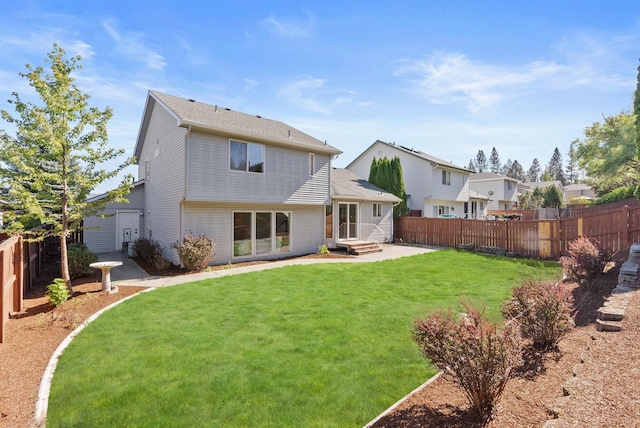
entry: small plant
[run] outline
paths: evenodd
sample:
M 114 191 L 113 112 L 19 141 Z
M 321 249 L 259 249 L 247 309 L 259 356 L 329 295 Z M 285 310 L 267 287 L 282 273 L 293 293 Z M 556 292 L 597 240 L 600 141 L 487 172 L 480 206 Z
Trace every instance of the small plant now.
M 68 263 L 70 278 L 72 279 L 89 276 L 93 273 L 93 269 L 89 265 L 99 260 L 97 256 L 88 249 L 85 244 L 79 243 L 72 243 L 67 247 Z
M 210 238 L 205 235 L 194 234 L 189 232 L 184 235 L 183 240 L 177 247 L 178 254 L 181 262 L 188 271 L 201 271 L 207 267 L 215 255 L 215 243 L 213 238 Z
M 572 317 L 572 308 L 573 298 L 569 289 L 560 283 L 540 282 L 530 281 L 513 289 L 513 297 L 504 304 L 502 312 L 505 317 L 514 320 L 519 327 L 521 335 L 526 339 L 530 340 L 534 348 L 547 351 L 556 347 L 562 337 L 574 327 L 574 321 Z
M 568 279 L 576 281 L 578 284 L 583 285 L 589 290 L 594 286 L 595 280 L 602 272 L 609 259 L 608 255 L 601 247 L 597 240 L 584 236 L 580 236 L 569 244 L 568 256 L 562 256 L 560 260 L 564 273 Z
M 500 332 L 495 324 L 489 324 L 484 318 L 483 313 L 479 311 L 470 303 L 465 303 L 467 313 L 460 319 L 454 319 L 450 310 L 447 312 L 437 311 L 426 318 L 415 322 L 413 333 L 413 339 L 418 345 L 424 357 L 462 387 L 472 407 L 483 417 L 488 419 L 491 415 L 499 397 L 503 391 L 512 370 L 521 364 L 521 348 L 522 340 L 514 323 L 507 323 Z
M 318 254 L 322 254 L 323 255 L 329 254 L 330 252 L 325 244 L 323 244 L 319 246 Z
M 162 254 L 162 250 L 161 246 L 158 241 L 152 239 L 144 238 L 140 238 L 135 241 L 135 249 L 138 254 L 140 258 L 149 263 L 153 263 L 154 257 L 159 254 L 160 255 Z
M 55 278 L 53 282 L 49 285 L 47 287 L 46 295 L 48 296 L 49 300 L 56 308 L 69 299 L 69 291 L 64 280 L 61 278 Z M 52 317 L 54 315 L 52 310 Z

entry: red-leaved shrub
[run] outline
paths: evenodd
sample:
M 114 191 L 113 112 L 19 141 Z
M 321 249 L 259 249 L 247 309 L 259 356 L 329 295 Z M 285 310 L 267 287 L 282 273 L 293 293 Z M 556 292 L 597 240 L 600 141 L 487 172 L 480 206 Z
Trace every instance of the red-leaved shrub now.
M 215 243 L 212 237 L 210 238 L 203 234 L 202 235 L 190 233 L 186 233 L 183 238 L 182 242 L 178 244 L 177 249 L 180 260 L 186 269 L 190 271 L 200 271 L 207 267 L 215 255 Z
M 417 320 L 414 325 L 413 336 L 425 358 L 462 387 L 472 407 L 486 418 L 490 417 L 496 403 L 506 384 L 512 370 L 522 363 L 521 355 L 522 341 L 515 324 L 507 322 L 501 331 L 496 325 L 487 322 L 482 313 L 470 303 L 465 303 L 467 313 L 460 319 L 452 316 L 451 312 L 436 311 L 423 320 Z
M 601 247 L 597 240 L 585 236 L 581 236 L 569 243 L 568 256 L 561 256 L 560 261 L 567 279 L 575 281 L 581 285 L 584 285 L 587 289 L 591 289 L 597 276 L 602 273 L 605 266 L 609 258 L 607 254 Z
M 522 337 L 531 340 L 532 347 L 545 351 L 555 348 L 560 340 L 575 325 L 572 316 L 572 309 L 573 297 L 570 290 L 561 283 L 529 281 L 520 286 L 513 289 L 513 297 L 504 304 L 502 312 L 507 319 L 513 319 L 519 327 Z

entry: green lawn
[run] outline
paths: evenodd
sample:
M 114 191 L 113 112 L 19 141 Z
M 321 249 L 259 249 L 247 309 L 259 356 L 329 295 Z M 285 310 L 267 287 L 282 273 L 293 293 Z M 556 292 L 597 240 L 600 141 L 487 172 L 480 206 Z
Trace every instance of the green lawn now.
M 118 427 L 238 427 L 249 426 L 360 427 L 436 373 L 421 356 L 410 335 L 414 320 L 434 308 L 457 307 L 463 295 L 486 305 L 489 316 L 498 320 L 500 304 L 510 296 L 510 289 L 525 279 L 560 276 L 559 264 L 500 258 L 448 250 L 377 263 L 294 266 L 186 284 L 144 293 L 104 313 L 78 336 L 61 357 L 52 384 L 46 427 Z

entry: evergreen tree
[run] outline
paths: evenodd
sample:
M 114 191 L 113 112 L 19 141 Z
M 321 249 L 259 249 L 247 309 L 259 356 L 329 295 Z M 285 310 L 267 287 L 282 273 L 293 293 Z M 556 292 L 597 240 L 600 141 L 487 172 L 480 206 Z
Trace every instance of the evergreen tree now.
M 479 150 L 477 155 L 476 158 L 475 168 L 476 172 L 480 173 L 489 171 L 488 170 L 488 166 L 487 159 L 483 151 Z
M 468 170 L 474 173 L 476 172 L 476 169 L 474 164 L 473 159 L 471 159 L 467 167 Z
M 369 182 L 374 185 L 393 194 L 401 199 L 400 203 L 394 207 L 394 217 L 405 215 L 408 211 L 407 201 L 407 197 L 405 189 L 402 169 L 400 160 L 397 156 L 390 160 L 386 157 L 379 159 L 373 158 L 370 170 Z
M 577 183 L 579 178 L 578 163 L 577 153 L 576 149 L 576 145 L 579 144 L 579 140 L 577 139 L 570 143 L 569 150 L 567 154 L 569 159 L 566 168 L 566 179 L 567 183 L 572 184 Z
M 489 162 L 490 172 L 499 174 L 501 170 L 501 165 L 500 158 L 497 151 L 495 147 L 493 147 L 492 150 L 489 160 Z
M 553 154 L 551 159 L 547 167 L 549 173 L 553 179 L 559 181 L 564 185 L 566 184 L 566 180 L 564 174 L 564 170 L 563 165 L 562 156 L 558 148 L 556 147 Z
M 524 170 L 521 164 L 516 160 L 512 163 L 512 164 L 510 169 L 507 175 L 508 176 L 517 180 L 521 181 L 525 181 L 525 175 Z
M 404 183 L 402 166 L 399 157 L 395 156 L 391 161 L 391 168 L 393 180 L 394 185 L 392 193 L 401 199 L 400 203 L 394 207 L 394 217 L 398 217 L 407 214 L 408 210 L 407 197 Z
M 637 79 L 637 86 L 634 95 L 633 112 L 634 116 L 635 134 L 636 150 L 637 156 L 640 156 L 640 66 L 636 69 L 638 70 Z
M 511 160 L 512 159 L 508 159 L 506 163 L 502 166 L 498 172 L 500 174 L 504 176 L 509 176 L 513 163 Z
M 554 181 L 554 179 L 549 170 L 550 169 L 545 169 L 541 176 L 540 177 L 540 181 L 543 182 Z
M 555 185 L 551 185 L 544 189 L 542 193 L 543 193 L 543 198 L 542 207 L 544 208 L 551 207 L 555 207 L 559 208 L 563 206 L 563 197 L 560 191 Z
M 534 158 L 530 167 L 527 172 L 526 177 L 526 181 L 533 183 L 538 182 L 540 179 L 541 167 L 539 162 L 537 158 Z
M 67 237 L 79 227 L 82 218 L 97 214 L 110 202 L 126 202 L 125 196 L 130 192 L 133 176 L 126 176 L 118 188 L 107 193 L 106 197 L 89 203 L 86 198 L 100 183 L 115 177 L 126 167 L 134 163 L 132 158 L 112 170 L 98 169 L 98 166 L 123 154 L 124 150 L 108 149 L 107 123 L 113 113 L 108 107 L 103 111 L 88 105 L 89 95 L 82 92 L 75 84 L 71 74 L 80 67 L 80 56 L 65 59 L 66 52 L 55 44 L 48 56 L 52 73 L 46 75 L 43 67 L 26 66 L 28 73 L 20 73 L 38 93 L 43 106 L 22 101 L 17 93 L 13 93 L 14 99 L 8 102 L 14 104 L 17 117 L 4 110 L 0 111 L 2 118 L 16 127 L 16 138 L 0 131 L 0 181 L 9 186 L 12 212 L 8 215 L 14 219 L 22 215 L 27 215 L 52 228 L 41 231 L 40 239 L 50 236 L 57 236 L 60 240 L 62 278 L 72 294 L 67 255 Z M 18 221 L 12 221 L 5 230 L 9 232 L 22 232 L 25 226 Z

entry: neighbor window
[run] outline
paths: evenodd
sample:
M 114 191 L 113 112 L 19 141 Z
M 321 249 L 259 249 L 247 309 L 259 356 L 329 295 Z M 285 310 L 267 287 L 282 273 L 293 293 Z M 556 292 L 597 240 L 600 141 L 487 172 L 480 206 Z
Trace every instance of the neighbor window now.
M 230 141 L 230 164 L 230 170 L 262 173 L 264 172 L 264 146 L 259 144 L 234 141 Z
M 309 153 L 309 175 L 312 176 L 315 172 L 315 154 L 313 153 Z
M 507 182 L 507 188 L 508 190 L 512 190 L 512 182 Z
M 373 217 L 382 217 L 382 203 L 373 203 Z
M 450 171 L 442 171 L 442 184 L 445 185 L 450 185 L 451 183 L 451 175 Z

